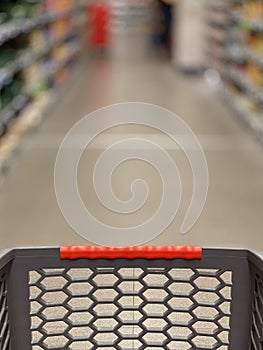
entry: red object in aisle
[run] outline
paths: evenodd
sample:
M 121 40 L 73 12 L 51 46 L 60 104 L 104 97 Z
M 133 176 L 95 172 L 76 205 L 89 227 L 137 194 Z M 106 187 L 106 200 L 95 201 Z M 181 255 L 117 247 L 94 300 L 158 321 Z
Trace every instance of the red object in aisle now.
M 202 247 L 180 246 L 150 246 L 128 247 L 111 247 L 89 246 L 62 246 L 60 249 L 60 255 L 61 259 L 78 259 L 82 258 L 91 259 L 97 259 L 101 258 L 106 259 L 116 259 L 120 258 L 131 259 L 136 259 L 140 258 L 149 259 L 184 259 L 189 260 L 202 258 Z
M 89 27 L 88 29 L 89 33 L 88 38 L 88 44 L 94 48 L 98 48 L 102 49 L 106 48 L 109 42 L 109 21 L 110 15 L 108 6 L 103 4 L 93 5 L 88 8 Z

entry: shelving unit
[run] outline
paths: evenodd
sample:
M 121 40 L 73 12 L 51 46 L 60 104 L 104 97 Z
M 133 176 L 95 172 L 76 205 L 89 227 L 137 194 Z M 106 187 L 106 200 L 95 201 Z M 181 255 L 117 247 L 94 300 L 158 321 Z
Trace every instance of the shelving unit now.
M 209 33 L 217 32 L 217 36 L 210 34 L 208 39 L 208 52 L 209 66 L 219 72 L 222 79 L 220 86 L 224 96 L 234 108 L 240 117 L 263 144 L 263 0 L 209 0 L 208 13 L 208 27 Z M 221 34 L 222 40 L 218 40 Z
M 131 0 L 109 0 L 111 11 L 111 24 L 110 29 L 113 34 L 132 34 L 135 32 L 140 32 L 147 31 L 149 24 L 151 20 L 151 13 L 148 8 L 151 8 L 153 1 L 151 0 L 129 1 Z
M 1 145 L 0 150 L 0 179 L 2 175 L 3 176 L 12 163 L 14 157 L 20 146 L 24 136 L 36 126 L 40 123 L 45 114 L 45 112 L 50 105 L 51 97 L 48 92 L 47 94 L 42 94 L 39 98 L 33 101 L 22 109 L 21 109 L 19 118 L 15 118 L 12 122 L 12 126 L 9 131 L 3 136 Z
M 82 39 L 86 26 L 86 12 L 87 0 L 17 0 L 0 2 L 0 176 L 11 161 L 14 151 L 19 147 L 22 137 L 35 125 L 40 121 L 62 85 L 69 79 L 74 61 L 78 59 L 78 55 L 83 45 Z

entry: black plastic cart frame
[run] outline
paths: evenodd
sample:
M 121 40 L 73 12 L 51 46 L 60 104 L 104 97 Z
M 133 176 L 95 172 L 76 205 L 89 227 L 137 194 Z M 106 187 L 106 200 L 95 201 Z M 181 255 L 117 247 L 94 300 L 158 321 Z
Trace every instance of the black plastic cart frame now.
M 223 249 L 203 249 L 201 259 L 143 258 L 91 258 L 62 259 L 59 248 L 36 248 L 32 249 L 16 249 L 3 252 L 0 257 L 0 350 L 45 350 L 50 349 L 91 350 L 95 349 L 108 350 L 114 349 L 181 350 L 196 349 L 229 350 L 263 350 L 263 255 L 247 250 Z

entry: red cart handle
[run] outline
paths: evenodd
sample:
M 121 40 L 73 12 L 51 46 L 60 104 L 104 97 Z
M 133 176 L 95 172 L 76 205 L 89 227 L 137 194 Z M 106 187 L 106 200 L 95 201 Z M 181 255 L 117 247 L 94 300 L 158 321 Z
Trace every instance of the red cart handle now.
M 129 259 L 136 259 L 140 258 L 147 259 L 185 259 L 189 260 L 202 258 L 202 247 L 178 246 L 151 246 L 129 247 L 111 247 L 89 246 L 62 246 L 60 249 L 60 255 L 61 259 L 78 259 L 82 258 L 89 259 L 116 259 L 120 258 Z

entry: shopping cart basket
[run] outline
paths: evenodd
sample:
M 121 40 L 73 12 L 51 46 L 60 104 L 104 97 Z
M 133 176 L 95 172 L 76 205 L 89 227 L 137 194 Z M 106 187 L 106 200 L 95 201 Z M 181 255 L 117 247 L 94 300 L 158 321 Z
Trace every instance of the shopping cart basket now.
M 263 350 L 263 256 L 247 250 L 203 249 L 196 247 L 144 247 L 122 248 L 84 247 L 61 247 L 63 248 L 15 249 L 2 253 L 0 260 L 0 350 L 37 350 L 58 349 L 81 350 L 98 349 L 105 350 L 120 349 L 175 350 L 180 349 Z

